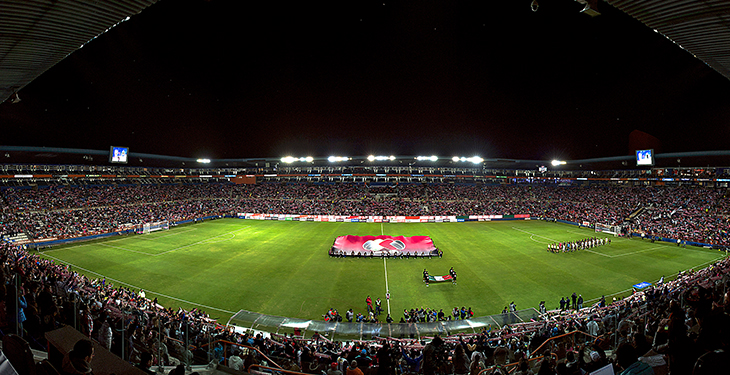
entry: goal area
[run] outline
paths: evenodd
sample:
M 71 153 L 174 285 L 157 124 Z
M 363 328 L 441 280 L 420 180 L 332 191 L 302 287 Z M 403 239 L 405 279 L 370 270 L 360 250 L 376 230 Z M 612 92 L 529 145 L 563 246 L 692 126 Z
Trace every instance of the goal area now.
M 143 224 L 137 228 L 137 234 L 148 234 L 155 231 L 162 230 L 169 230 L 169 221 L 159 221 L 157 222 L 152 222 Z

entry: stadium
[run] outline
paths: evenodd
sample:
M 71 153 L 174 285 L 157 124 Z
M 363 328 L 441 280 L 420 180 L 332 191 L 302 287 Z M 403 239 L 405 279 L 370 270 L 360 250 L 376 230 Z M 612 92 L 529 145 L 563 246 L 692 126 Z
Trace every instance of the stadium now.
M 559 99 L 550 104 L 508 105 L 508 98 L 476 116 L 492 116 L 477 128 L 465 117 L 463 130 L 445 119 L 444 111 L 476 111 L 457 93 L 454 100 L 415 96 L 424 115 L 392 108 L 408 108 L 410 101 L 396 101 L 404 84 L 409 92 L 465 89 L 470 95 L 480 91 L 469 86 L 441 86 L 441 69 L 460 79 L 456 67 L 445 62 L 481 57 L 413 42 L 423 21 L 448 35 L 430 40 L 435 45 L 474 41 L 458 31 L 448 30 L 471 19 L 473 8 L 436 4 L 461 15 L 445 21 L 431 8 L 396 4 L 393 13 L 354 6 L 337 14 L 359 25 L 374 18 L 389 36 L 404 38 L 419 53 L 446 53 L 448 57 L 412 70 L 432 71 L 432 83 L 409 83 L 354 50 L 342 52 L 344 65 L 327 64 L 330 44 L 306 39 L 331 35 L 320 26 L 292 21 L 298 14 L 324 22 L 321 9 L 283 11 L 285 21 L 305 34 L 270 56 L 253 59 L 261 76 L 275 72 L 280 76 L 253 84 L 240 95 L 213 78 L 230 75 L 237 84 L 256 81 L 256 73 L 239 78 L 224 57 L 216 59 L 219 36 L 196 46 L 207 55 L 168 69 L 149 72 L 158 61 L 155 49 L 132 35 L 171 28 L 179 15 L 233 26 L 231 10 L 240 9 L 224 1 L 191 1 L 183 5 L 142 0 L 94 6 L 63 1 L 38 6 L 0 0 L 0 31 L 15 41 L 0 45 L 1 114 L 4 135 L 0 150 L 0 251 L 4 289 L 0 290 L 1 360 L 10 366 L 11 374 L 720 374 L 727 361 L 730 299 L 730 152 L 711 147 L 724 144 L 723 131 L 666 127 L 650 133 L 621 127 L 617 112 L 644 121 L 658 104 L 647 101 L 639 112 L 631 112 L 632 103 L 608 102 L 604 107 L 583 102 L 597 119 L 585 136 L 585 125 L 554 122 L 588 115 L 571 112 L 548 118 L 550 111 L 560 112 Z M 676 79 L 689 87 L 674 103 L 703 89 L 709 91 L 705 105 L 692 112 L 708 128 L 722 125 L 727 107 L 713 89 L 728 87 L 727 50 L 707 48 L 729 36 L 721 19 L 727 6 L 678 2 L 635 7 L 629 1 L 529 1 L 516 8 L 478 9 L 498 17 L 522 9 L 510 22 L 529 22 L 541 27 L 557 19 L 597 36 L 589 40 L 608 48 L 604 31 L 627 27 L 626 35 L 656 39 L 671 57 L 692 65 L 694 82 L 686 74 Z M 520 86 L 518 77 L 501 86 L 493 67 L 473 70 L 488 77 L 474 81 L 505 89 L 499 96 L 532 97 L 505 87 Z M 113 61 L 121 45 L 134 57 L 156 61 L 139 68 Z M 500 117 L 516 111 L 546 118 L 522 128 Z M 57 82 L 103 79 L 98 91 L 66 83 L 69 96 L 56 91 Z M 354 119 L 335 126 L 319 109 L 343 106 L 341 116 Z M 391 66 L 404 63 L 396 48 L 379 49 L 378 43 L 360 45 L 369 51 L 388 51 Z M 357 105 L 388 107 L 375 115 L 348 110 L 350 96 Z M 363 38 L 369 33 L 334 21 L 346 38 Z M 529 87 L 538 92 L 559 82 L 535 76 Z M 268 102 L 282 101 L 280 118 L 271 121 Z M 290 65 L 281 62 L 292 52 L 307 51 Z M 370 68 L 388 78 L 371 85 Z M 505 44 L 542 37 L 517 34 Z M 616 78 L 596 73 L 593 79 L 604 84 Z M 207 33 L 170 34 L 170 41 Z M 362 69 L 362 81 L 343 72 Z M 588 89 L 577 82 L 558 90 Z M 210 87 L 224 90 L 228 98 L 212 94 Z M 159 115 L 178 125 L 158 125 Z M 278 126 L 296 116 L 298 125 Z M 289 85 L 287 75 L 305 78 Z M 231 69 L 226 74 L 200 66 Z M 660 109 L 677 118 L 670 105 Z M 313 65 L 326 67 L 307 76 Z M 73 15 L 88 14 L 91 24 Z M 409 115 L 421 122 L 407 126 Z

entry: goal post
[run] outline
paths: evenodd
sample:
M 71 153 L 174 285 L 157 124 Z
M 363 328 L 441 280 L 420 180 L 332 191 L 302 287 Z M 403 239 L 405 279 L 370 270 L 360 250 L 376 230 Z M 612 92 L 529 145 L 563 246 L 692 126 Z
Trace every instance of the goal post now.
M 148 234 L 155 231 L 162 230 L 169 230 L 169 221 L 165 221 L 151 222 L 147 223 L 143 223 L 137 230 L 137 234 Z
M 617 237 L 621 232 L 621 227 L 619 226 L 614 226 L 607 224 L 596 223 L 594 227 L 595 228 L 595 232 L 598 232 L 612 234 Z

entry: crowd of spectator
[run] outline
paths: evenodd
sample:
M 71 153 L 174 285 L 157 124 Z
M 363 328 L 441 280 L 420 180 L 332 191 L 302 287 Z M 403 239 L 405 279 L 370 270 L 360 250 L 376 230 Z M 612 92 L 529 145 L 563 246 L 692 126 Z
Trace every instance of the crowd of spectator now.
M 358 368 L 364 373 L 392 374 L 403 373 L 442 374 L 492 374 L 583 374 L 611 365 L 617 374 L 640 369 L 648 373 L 695 374 L 714 374 L 726 371 L 730 338 L 727 334 L 730 329 L 730 292 L 730 260 L 724 259 L 704 269 L 680 274 L 675 280 L 660 284 L 608 305 L 598 302 L 594 306 L 568 311 L 558 310 L 547 312 L 538 320 L 507 325 L 497 330 L 484 330 L 477 334 L 453 335 L 445 337 L 430 337 L 423 341 L 409 338 L 379 338 L 367 341 L 333 342 L 316 335 L 310 340 L 273 335 L 271 339 L 259 342 L 261 350 L 289 364 L 290 368 L 312 373 L 330 370 L 345 372 Z
M 284 183 L 265 183 L 250 185 L 213 183 L 207 184 L 128 185 L 108 186 L 71 186 L 31 189 L 3 188 L 0 206 L 0 231 L 7 234 L 24 233 L 32 239 L 65 238 L 117 231 L 141 223 L 167 220 L 172 222 L 214 215 L 234 215 L 241 213 L 377 216 L 440 216 L 528 214 L 533 217 L 562 220 L 579 223 L 599 223 L 612 226 L 624 225 L 629 233 L 641 233 L 653 236 L 721 246 L 730 246 L 729 201 L 725 190 L 696 187 L 561 186 L 540 184 L 493 185 L 461 184 L 407 184 L 385 187 L 346 183 L 326 184 Z
M 0 291 L 0 306 L 5 307 L 0 326 L 11 332 L 17 329 L 30 341 L 44 348 L 43 333 L 65 324 L 76 326 L 83 334 L 98 341 L 105 347 L 135 363 L 152 356 L 154 363 L 169 364 L 215 361 L 245 368 L 254 364 L 268 364 L 315 373 L 335 368 L 345 372 L 354 364 L 364 372 L 393 374 L 420 371 L 424 374 L 477 374 L 484 368 L 487 374 L 504 374 L 506 364 L 516 364 L 518 374 L 578 374 L 580 370 L 588 372 L 612 363 L 619 368 L 633 366 L 639 357 L 647 366 L 668 367 L 672 374 L 691 374 L 699 357 L 707 367 L 723 356 L 730 343 L 730 259 L 723 259 L 702 270 L 681 273 L 676 279 L 654 286 L 608 305 L 600 302 L 582 309 L 549 311 L 534 320 L 505 325 L 497 330 L 485 329 L 479 333 L 427 338 L 376 338 L 364 341 L 335 342 L 315 333 L 311 339 L 273 334 L 269 337 L 259 334 L 234 332 L 216 324 L 202 311 L 165 308 L 145 296 L 144 292 L 113 285 L 102 279 L 91 279 L 14 246 L 3 243 L 0 247 L 2 287 Z M 441 315 L 433 309 L 403 311 L 410 321 L 426 322 Z M 460 319 L 472 315 L 465 308 L 454 308 Z M 224 348 L 219 342 L 230 342 Z M 527 360 L 545 356 L 540 360 Z
M 145 297 L 144 292 L 110 284 L 105 279 L 92 279 L 37 256 L 16 245 L 0 242 L 0 311 L 0 327 L 9 332 L 18 331 L 35 346 L 45 348 L 43 333 L 65 324 L 72 325 L 107 348 L 133 362 L 141 362 L 143 352 L 152 354 L 155 363 L 171 364 L 214 361 L 245 367 L 256 364 L 272 364 L 313 373 L 334 369 L 346 373 L 357 368 L 365 373 L 394 374 L 398 372 L 477 374 L 484 368 L 487 374 L 504 374 L 506 363 L 517 363 L 515 374 L 574 374 L 591 371 L 612 363 L 618 368 L 642 367 L 636 360 L 658 369 L 666 365 L 673 374 L 709 373 L 714 368 L 725 370 L 730 340 L 730 261 L 726 258 L 704 269 L 680 274 L 675 280 L 651 287 L 609 305 L 601 303 L 572 311 L 547 311 L 534 321 L 511 324 L 475 334 L 428 338 L 387 338 L 364 341 L 334 342 L 318 334 L 311 339 L 273 334 L 237 333 L 215 324 L 203 311 L 166 308 Z M 0 210 L 0 235 L 27 231 L 32 237 L 73 236 L 117 230 L 125 224 L 164 220 L 181 220 L 214 214 L 234 214 L 238 212 L 303 213 L 339 214 L 352 207 L 369 212 L 373 199 L 365 186 L 349 185 L 316 186 L 293 184 L 265 184 L 250 186 L 203 184 L 179 185 L 4 190 Z M 723 191 L 698 188 L 652 188 L 512 186 L 414 186 L 405 189 L 407 196 L 383 200 L 396 203 L 378 209 L 394 207 L 440 207 L 457 210 L 473 207 L 481 214 L 505 214 L 478 209 L 484 207 L 574 221 L 594 219 L 599 222 L 619 221 L 643 207 L 630 229 L 727 244 L 727 199 Z M 409 319 L 423 321 L 416 310 L 407 312 Z M 219 340 L 234 343 L 226 346 L 208 344 Z M 586 332 L 579 341 L 569 332 Z M 424 319 L 435 312 L 424 311 Z M 528 361 L 544 355 L 541 361 Z

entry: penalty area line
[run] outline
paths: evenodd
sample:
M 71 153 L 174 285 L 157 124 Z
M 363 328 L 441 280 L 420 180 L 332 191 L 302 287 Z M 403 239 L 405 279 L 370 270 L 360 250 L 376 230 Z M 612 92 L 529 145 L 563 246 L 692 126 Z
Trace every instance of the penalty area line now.
M 109 245 L 105 243 L 99 243 L 99 245 L 106 247 L 112 248 L 125 251 L 141 254 L 152 256 L 154 256 L 154 254 L 148 253 L 146 252 L 129 249 L 117 246 Z
M 221 234 L 221 235 L 211 237 L 194 243 L 176 248 L 166 251 L 153 255 L 154 257 L 159 256 L 175 251 L 187 248 L 198 245 L 209 243 L 214 243 L 218 241 L 210 242 L 210 241 L 223 236 L 233 234 L 235 237 L 235 233 L 249 228 L 251 226 L 246 226 L 237 230 Z
M 204 308 L 218 311 L 231 314 L 236 314 L 236 312 L 200 304 L 182 299 L 157 292 L 146 290 L 146 293 L 156 295 L 173 300 L 195 306 L 204 307 Z M 50 255 L 46 255 L 50 258 L 52 258 L 60 262 L 92 274 L 94 274 L 105 278 L 106 279 L 117 283 L 126 285 L 139 290 L 144 289 L 134 285 L 123 281 L 105 276 L 97 272 L 90 270 L 84 268 Z

